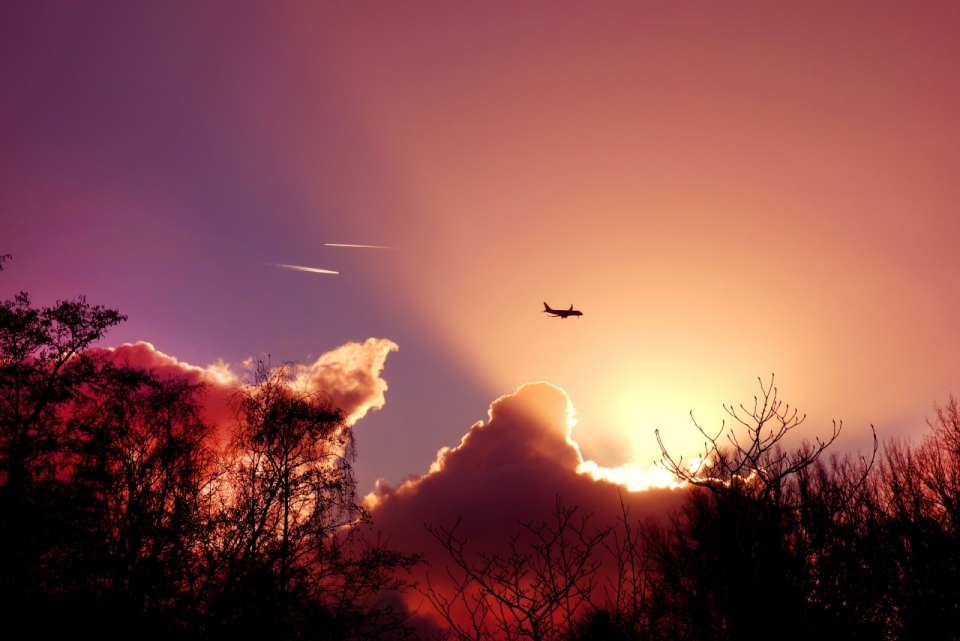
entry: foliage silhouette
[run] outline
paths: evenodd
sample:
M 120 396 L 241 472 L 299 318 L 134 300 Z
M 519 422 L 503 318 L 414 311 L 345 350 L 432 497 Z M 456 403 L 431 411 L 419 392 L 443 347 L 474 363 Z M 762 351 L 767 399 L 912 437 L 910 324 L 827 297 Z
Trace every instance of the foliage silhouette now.
M 370 528 L 368 515 L 357 502 L 351 464 L 355 455 L 352 431 L 327 397 L 294 388 L 287 365 L 272 370 L 259 363 L 251 383 L 237 387 L 232 399 L 237 421 L 225 447 L 202 417 L 203 387 L 109 361 L 88 349 L 125 317 L 115 310 L 89 305 L 83 297 L 36 309 L 25 292 L 0 305 L 0 579 L 4 588 L 3 611 L 9 626 L 21 624 L 38 635 L 93 633 L 106 637 L 185 638 L 214 639 L 254 634 L 266 639 L 394 639 L 411 637 L 404 610 L 395 608 L 388 595 L 413 587 L 405 577 L 421 557 L 397 551 Z
M 407 583 L 395 574 L 396 570 L 408 571 L 419 563 L 419 556 L 397 552 L 364 528 L 370 517 L 357 502 L 351 465 L 356 453 L 351 429 L 343 422 L 343 415 L 324 394 L 294 389 L 289 382 L 290 364 L 272 370 L 260 362 L 255 370 L 253 384 L 239 388 L 231 402 L 238 422 L 223 463 L 220 481 L 229 491 L 216 522 L 212 562 L 208 573 L 215 588 L 208 617 L 222 627 L 224 636 L 252 632 L 294 637 L 307 628 L 359 638 L 377 638 L 380 634 L 404 635 L 404 614 L 393 610 L 382 593 L 404 589 Z
M 101 386 L 108 385 L 115 372 L 101 361 L 83 352 L 108 329 L 126 318 L 114 310 L 89 305 L 82 297 L 74 301 L 59 301 L 52 307 L 39 309 L 32 307 L 29 296 L 22 292 L 13 300 L 0 303 L 0 483 L 0 562 L 4 587 L 8 594 L 29 594 L 38 587 L 48 593 L 44 586 L 49 579 L 43 559 L 62 544 L 58 539 L 71 535 L 57 521 L 60 514 L 71 514 L 73 505 L 63 476 L 73 462 L 71 448 L 76 438 L 67 419 L 70 406 L 82 403 Z

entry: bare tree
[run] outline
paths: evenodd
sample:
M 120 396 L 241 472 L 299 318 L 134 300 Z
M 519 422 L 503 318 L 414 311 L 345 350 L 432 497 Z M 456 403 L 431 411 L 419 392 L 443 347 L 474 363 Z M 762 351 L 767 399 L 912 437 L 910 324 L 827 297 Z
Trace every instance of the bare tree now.
M 849 505 L 860 496 L 878 450 L 875 434 L 872 456 L 823 465 L 820 456 L 838 438 L 842 424 L 835 422 L 828 438 L 805 441 L 791 451 L 781 443 L 806 417 L 778 399 L 772 377 L 751 406 L 723 406 L 736 425 L 727 431 L 725 422 L 717 433 L 710 433 L 694 420 L 694 424 L 706 440 L 701 458 L 692 465 L 670 456 L 657 433 L 665 467 L 692 486 L 685 507 L 666 526 L 646 529 L 646 540 L 656 565 L 656 609 L 669 614 L 661 623 L 666 635 L 680 638 L 757 639 L 771 626 L 781 626 L 797 634 L 807 634 L 838 621 L 844 599 L 831 600 L 834 596 L 851 593 L 833 589 L 831 572 L 850 571 L 849 554 L 834 544 L 836 538 L 851 537 Z
M 769 384 L 765 386 L 760 378 L 761 396 L 755 396 L 752 409 L 742 404 L 737 408 L 725 405 L 724 409 L 746 433 L 739 435 L 736 428 L 727 430 L 725 420 L 714 436 L 702 427 L 691 414 L 694 425 L 705 439 L 703 452 L 693 465 L 685 465 L 682 456 L 674 460 L 663 444 L 659 431 L 655 432 L 662 454 L 662 465 L 680 479 L 695 485 L 745 489 L 748 485 L 758 495 L 778 491 L 785 479 L 813 464 L 840 434 L 843 422 L 834 421 L 831 433 L 825 440 L 815 435 L 813 445 L 806 441 L 792 452 L 784 449 L 781 443 L 788 433 L 802 424 L 807 417 L 778 399 L 773 374 Z M 874 451 L 876 451 L 876 437 L 874 433 Z
M 621 498 L 621 513 L 615 526 L 604 543 L 604 547 L 613 558 L 616 574 L 607 577 L 607 583 L 604 587 L 605 602 L 604 608 L 610 618 L 610 626 L 618 630 L 630 633 L 638 637 L 644 634 L 649 626 L 651 614 L 649 604 L 653 564 L 649 549 L 643 540 L 644 528 L 640 523 L 634 524 L 629 517 L 629 509 Z
M 960 570 L 960 406 L 952 395 L 945 406 L 935 405 L 935 419 L 926 421 L 931 432 L 918 443 L 897 440 L 887 443 L 873 491 L 869 497 L 872 514 L 870 535 L 881 559 L 872 576 L 881 612 L 899 638 L 960 638 L 960 588 L 954 578 Z
M 450 627 L 451 636 L 459 640 L 516 639 L 547 641 L 572 636 L 577 617 L 593 609 L 597 575 L 601 562 L 595 553 L 611 532 L 611 527 L 589 528 L 590 514 L 575 519 L 576 507 L 563 507 L 558 496 L 552 523 L 521 523 L 521 529 L 510 538 L 510 551 L 504 555 L 484 552 L 470 553 L 466 549 L 467 539 L 456 533 L 460 520 L 451 528 L 427 526 L 428 531 L 437 539 L 450 556 L 453 566 L 445 570 L 450 587 L 446 588 L 427 579 L 425 594 Z

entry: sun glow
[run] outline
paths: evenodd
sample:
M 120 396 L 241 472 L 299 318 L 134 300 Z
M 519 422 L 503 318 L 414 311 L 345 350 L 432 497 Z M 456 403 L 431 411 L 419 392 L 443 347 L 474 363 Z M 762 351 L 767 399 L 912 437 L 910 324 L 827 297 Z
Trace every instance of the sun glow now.
M 652 376 L 634 375 L 632 385 L 622 385 L 610 395 L 612 402 L 602 404 L 600 398 L 586 398 L 586 416 L 581 415 L 582 424 L 592 426 L 589 430 L 573 429 L 572 437 L 583 451 L 585 461 L 577 468 L 579 473 L 621 485 L 633 492 L 651 488 L 673 488 L 682 486 L 681 481 L 660 463 L 663 456 L 656 434 L 658 430 L 667 452 L 692 472 L 700 468 L 704 451 L 703 438 L 691 420 L 691 411 L 699 423 L 710 429 L 719 428 L 723 423 L 722 403 L 724 391 L 712 389 L 706 380 L 668 369 L 660 379 Z M 688 387 L 699 390 L 698 399 L 691 398 Z M 687 379 L 687 385 L 681 384 L 681 379 Z
M 639 464 L 632 462 L 625 465 L 613 468 L 600 467 L 595 461 L 585 461 L 576 468 L 578 473 L 587 474 L 596 480 L 604 480 L 624 486 L 631 492 L 640 491 L 652 488 L 674 488 L 679 487 L 683 484 L 669 471 L 658 465 L 642 468 Z

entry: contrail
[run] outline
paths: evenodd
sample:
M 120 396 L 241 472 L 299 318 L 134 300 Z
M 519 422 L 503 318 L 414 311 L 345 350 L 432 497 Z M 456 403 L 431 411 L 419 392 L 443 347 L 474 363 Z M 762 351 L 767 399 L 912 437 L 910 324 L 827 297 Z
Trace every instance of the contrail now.
M 393 249 L 392 247 L 384 246 L 373 245 L 355 244 L 343 244 L 325 243 L 325 246 L 337 247 L 354 248 L 365 248 L 388 249 Z
M 286 264 L 268 263 L 270 265 L 282 268 L 301 271 L 314 273 L 329 274 L 340 274 L 336 271 L 327 270 L 316 268 Z

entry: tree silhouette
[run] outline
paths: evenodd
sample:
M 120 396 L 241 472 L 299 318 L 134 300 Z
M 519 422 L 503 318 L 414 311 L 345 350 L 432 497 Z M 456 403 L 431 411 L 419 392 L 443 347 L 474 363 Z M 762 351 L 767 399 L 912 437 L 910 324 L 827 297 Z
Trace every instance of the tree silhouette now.
M 918 445 L 896 440 L 887 445 L 884 458 L 868 500 L 870 541 L 880 562 L 874 564 L 871 578 L 876 594 L 882 597 L 877 613 L 900 638 L 934 637 L 960 639 L 960 588 L 954 580 L 960 568 L 960 408 L 952 395 L 946 406 L 935 406 L 935 419 L 927 421 L 930 432 Z
M 738 409 L 724 404 L 725 411 L 746 431 L 741 435 L 734 429 L 727 430 L 725 421 L 713 437 L 690 415 L 697 429 L 706 440 L 704 450 L 693 467 L 684 465 L 682 458 L 675 460 L 664 447 L 658 429 L 655 433 L 663 455 L 662 464 L 678 478 L 692 484 L 743 492 L 748 489 L 757 496 L 779 492 L 787 478 L 812 465 L 839 435 L 842 425 L 834 421 L 831 435 L 825 441 L 815 436 L 815 445 L 805 444 L 792 452 L 783 449 L 782 442 L 788 433 L 801 425 L 806 417 L 777 398 L 777 390 L 772 381 L 766 387 L 760 379 L 761 395 L 754 397 L 753 407 L 749 409 L 741 404 Z
M 24 595 L 43 588 L 40 567 L 47 551 L 63 533 L 55 519 L 68 506 L 64 476 L 71 461 L 71 435 L 68 428 L 69 408 L 94 392 L 103 380 L 103 362 L 84 351 L 109 328 L 126 318 L 114 310 L 89 305 L 83 297 L 70 301 L 59 301 L 52 307 L 34 309 L 27 294 L 22 292 L 13 300 L 0 303 L 0 568 L 7 593 Z
M 600 562 L 595 553 L 610 533 L 611 527 L 592 529 L 588 526 L 590 515 L 575 519 L 576 507 L 563 507 L 558 496 L 552 523 L 521 523 L 521 530 L 510 537 L 510 552 L 503 555 L 479 551 L 475 556 L 468 553 L 465 538 L 455 533 L 459 522 L 450 529 L 428 526 L 428 530 L 446 550 L 454 566 L 446 571 L 451 586 L 445 589 L 429 581 L 424 593 L 447 622 L 454 637 L 461 640 L 518 639 L 545 641 L 566 638 L 573 634 L 577 618 L 594 608 L 596 577 Z
M 570 636 L 574 641 L 625 641 L 635 639 L 664 638 L 657 635 L 663 630 L 658 624 L 662 614 L 654 609 L 651 591 L 654 583 L 654 561 L 645 540 L 646 529 L 640 522 L 634 523 L 629 516 L 629 509 L 621 497 L 621 513 L 602 544 L 607 554 L 602 558 L 613 568 L 613 572 L 607 571 L 602 584 L 602 596 L 592 599 L 592 608 L 580 613 Z
M 665 466 L 692 486 L 686 505 L 666 527 L 647 526 L 645 537 L 656 566 L 656 608 L 668 614 L 661 622 L 667 635 L 680 638 L 733 639 L 761 638 L 773 626 L 783 627 L 788 635 L 808 635 L 827 625 L 836 625 L 841 614 L 818 586 L 829 582 L 828 569 L 839 569 L 825 553 L 840 551 L 831 543 L 850 532 L 844 526 L 846 511 L 863 490 L 877 450 L 876 435 L 871 459 L 835 461 L 831 468 L 820 464 L 820 456 L 838 437 L 841 426 L 835 422 L 829 438 L 805 442 L 790 452 L 781 441 L 806 418 L 780 401 L 772 379 L 750 407 L 724 407 L 744 433 L 723 428 L 714 436 L 693 421 L 706 440 L 705 450 L 696 465 L 688 466 L 671 456 L 660 441 Z
M 410 569 L 420 561 L 417 555 L 399 553 L 362 529 L 369 517 L 357 502 L 351 464 L 355 456 L 352 430 L 344 422 L 343 415 L 324 394 L 292 388 L 288 364 L 272 370 L 260 362 L 252 384 L 237 389 L 232 402 L 238 422 L 224 463 L 223 511 L 217 523 L 211 575 L 216 595 L 211 601 L 209 614 L 227 636 L 238 630 L 285 636 L 303 635 L 310 629 L 331 629 L 375 637 L 371 627 L 402 633 L 403 614 L 392 610 L 383 598 L 383 591 L 403 589 L 406 583 L 393 572 Z
M 357 502 L 351 464 L 356 454 L 352 431 L 326 395 L 295 389 L 288 375 L 289 366 L 271 369 L 260 363 L 251 382 L 236 389 L 233 399 L 236 421 L 225 448 L 202 416 L 203 386 L 113 362 L 88 350 L 108 329 L 126 318 L 115 310 L 89 305 L 83 297 L 36 309 L 25 292 L 13 300 L 0 303 L 0 579 L 4 588 L 2 606 L 9 625 L 26 625 L 37 636 L 91 632 L 103 637 L 188 638 L 222 638 L 253 634 L 265 639 L 397 639 L 410 637 L 405 613 L 389 595 L 412 587 L 406 577 L 421 557 L 396 550 L 369 528 L 369 516 Z
M 197 581 L 193 556 L 206 539 L 208 529 L 201 516 L 209 509 L 207 488 L 214 458 L 206 443 L 211 430 L 200 418 L 200 388 L 178 379 L 161 380 L 147 373 L 124 367 L 105 366 L 96 394 L 87 394 L 70 408 L 68 456 L 69 483 L 63 488 L 72 508 L 61 516 L 72 533 L 68 547 L 74 554 L 52 568 L 60 572 L 60 586 L 69 585 L 74 593 L 94 597 L 115 617 L 118 609 L 127 624 L 167 634 L 183 630 L 196 606 L 191 589 Z

